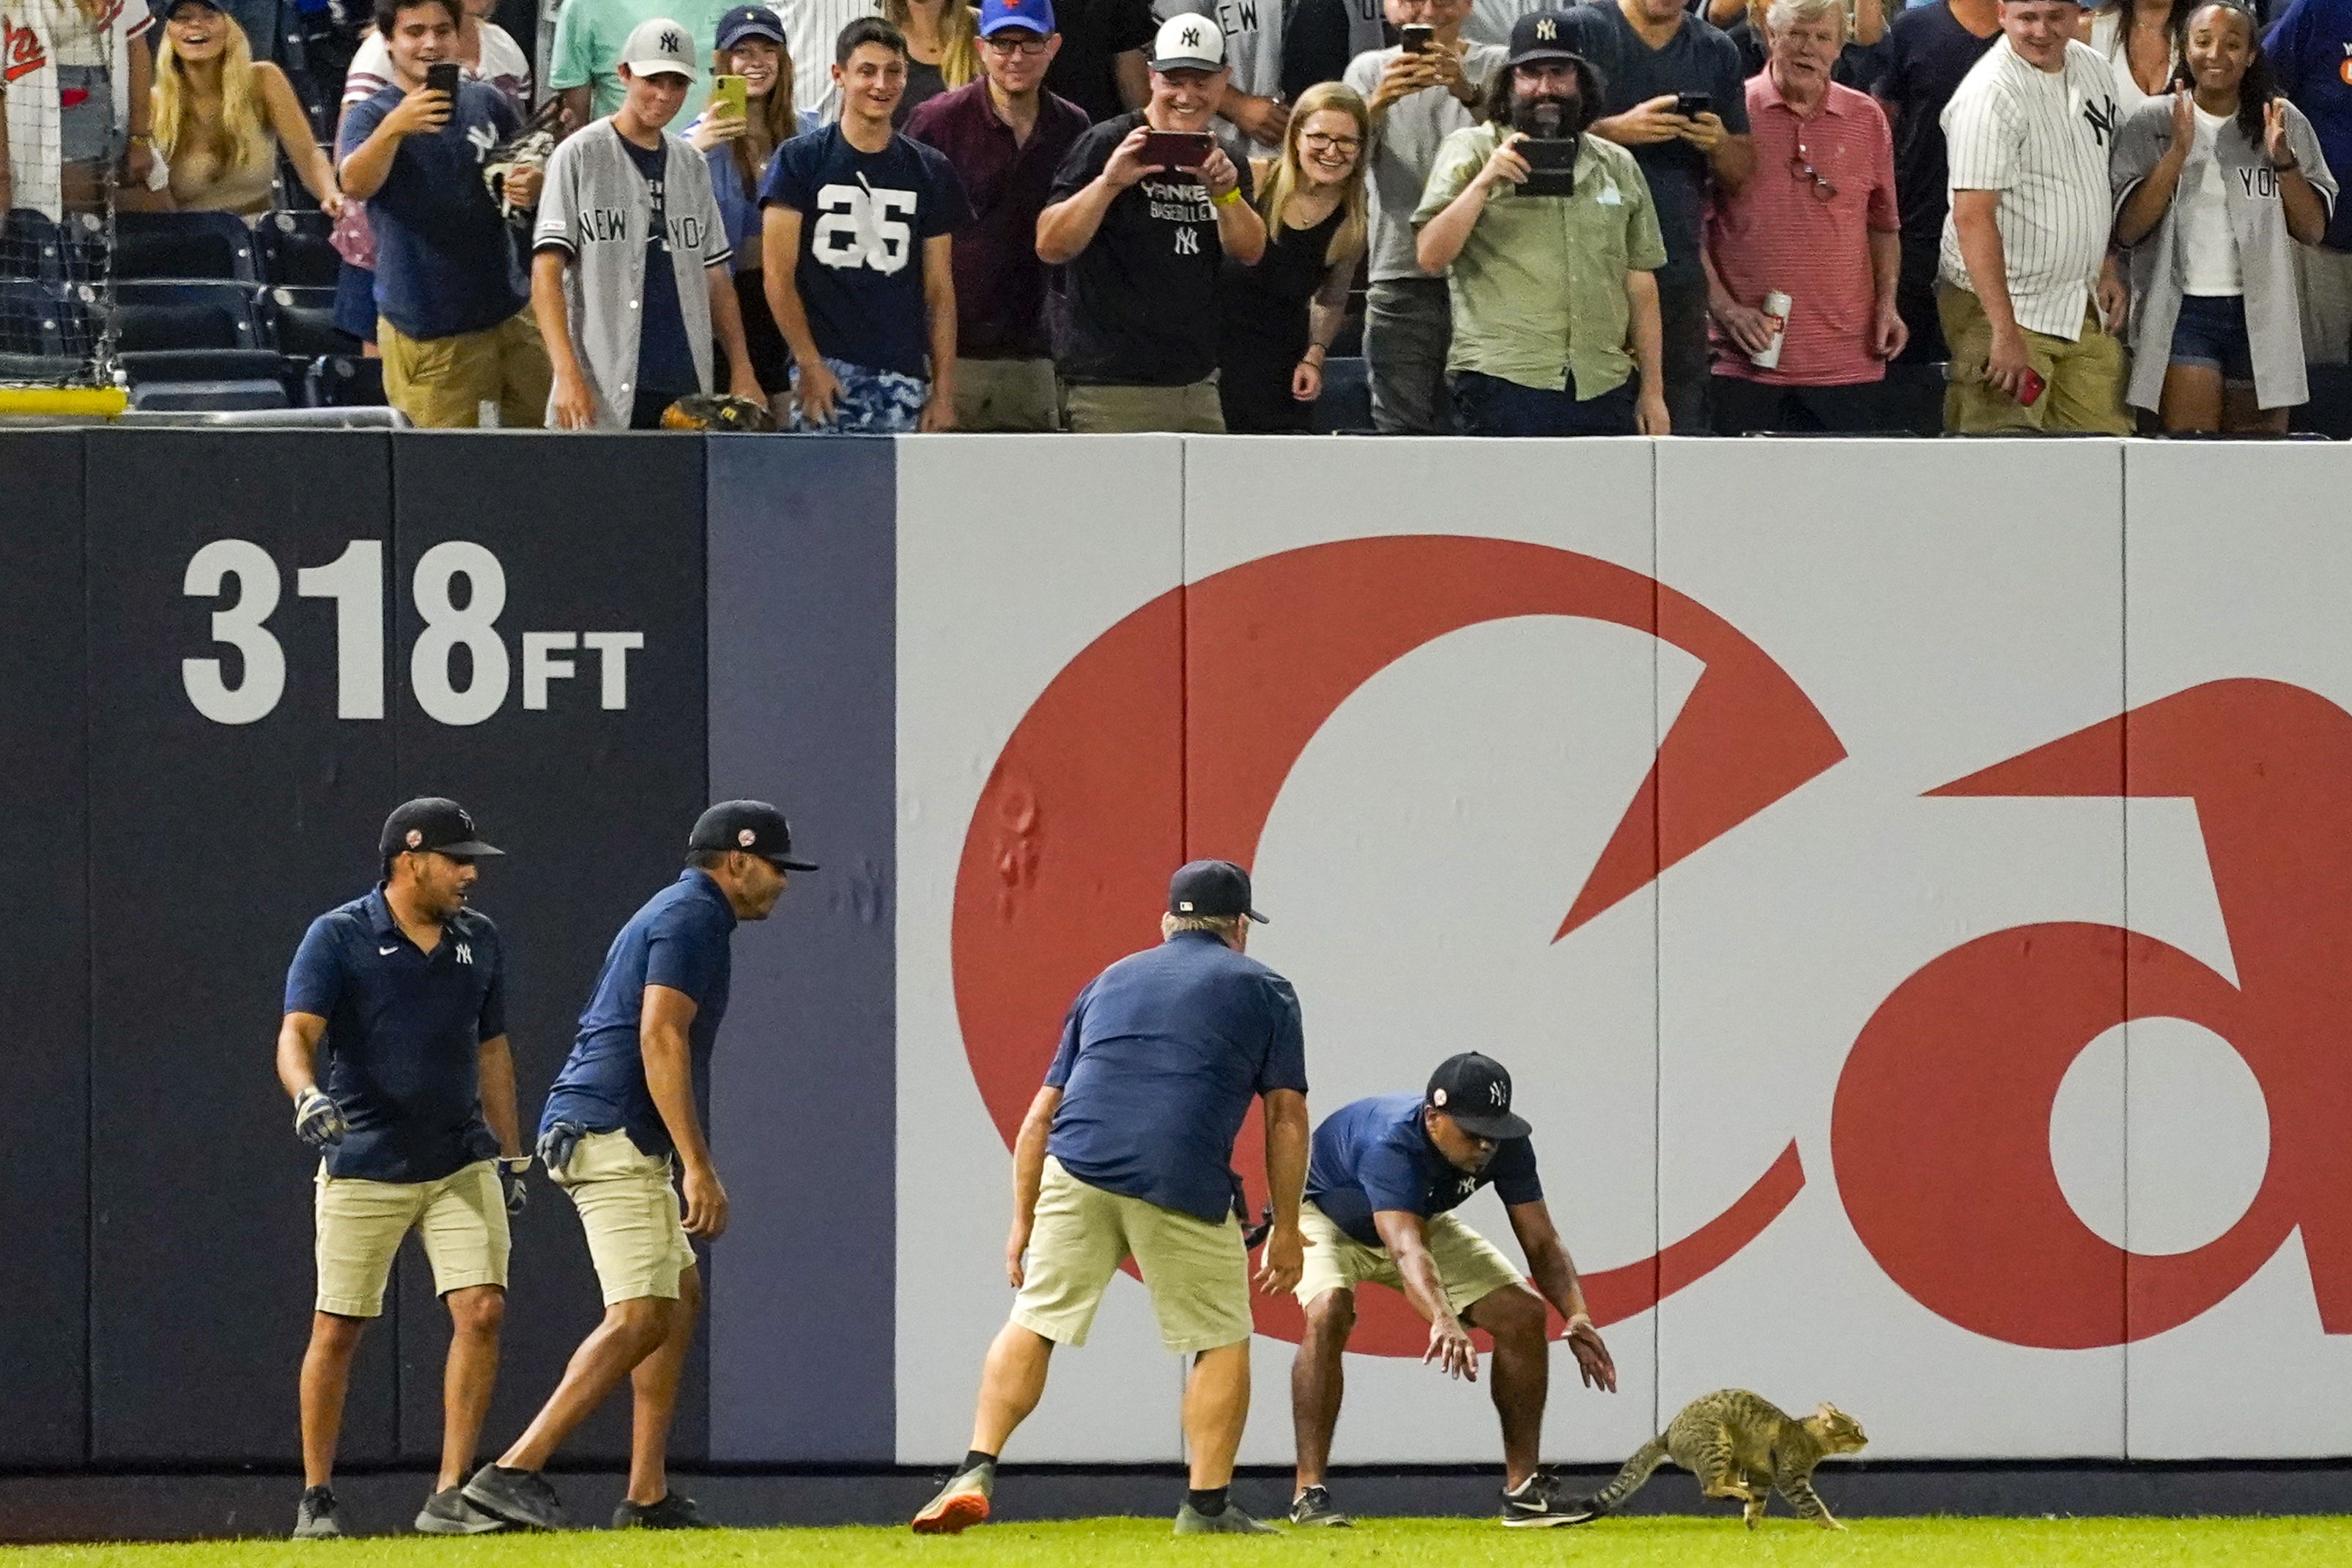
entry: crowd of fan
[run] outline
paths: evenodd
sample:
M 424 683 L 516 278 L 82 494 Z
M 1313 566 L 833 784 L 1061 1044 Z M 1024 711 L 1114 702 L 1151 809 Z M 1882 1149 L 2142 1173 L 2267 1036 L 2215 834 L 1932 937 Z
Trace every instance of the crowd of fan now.
M 2352 0 L 2296 0 L 2271 23 L 2232 0 L 1933 0 L 1885 19 L 1877 0 L 1607 0 L 1556 11 L 1525 0 L 1328 1 L 1124 0 L 826 0 L 718 9 L 708 0 L 564 0 L 536 107 L 530 60 L 482 0 L 379 0 L 346 68 L 331 162 L 313 142 L 296 89 L 231 13 L 264 7 L 276 41 L 279 0 L 166 0 L 158 37 L 134 0 L 5 0 L 9 205 L 68 208 L 119 181 L 121 201 L 257 213 L 268 206 L 278 156 L 336 220 L 340 326 L 381 354 L 387 398 L 416 422 L 650 428 L 682 397 L 727 393 L 801 430 L 1305 431 L 1360 278 L 1371 422 L 1381 432 L 1556 435 L 1897 429 L 1887 365 L 1947 363 L 1944 424 L 1954 430 L 2283 432 L 2313 362 L 2343 363 L 2352 343 L 2352 232 L 2328 167 L 2352 155 Z

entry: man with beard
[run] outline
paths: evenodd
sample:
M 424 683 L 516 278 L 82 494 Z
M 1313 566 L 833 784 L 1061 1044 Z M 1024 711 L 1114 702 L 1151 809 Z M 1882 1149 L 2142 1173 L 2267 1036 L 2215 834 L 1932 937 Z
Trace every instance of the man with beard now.
M 495 1382 L 509 1245 L 509 1214 L 522 1207 L 530 1158 L 521 1146 L 505 1019 L 502 945 L 492 921 L 465 906 L 479 858 L 502 853 L 478 838 L 471 817 L 453 801 L 427 796 L 393 811 L 378 840 L 384 879 L 372 891 L 314 920 L 290 963 L 276 1052 L 277 1076 L 294 1103 L 296 1135 L 322 1152 L 314 1187 L 317 1289 L 311 1335 L 300 1373 L 300 1422 L 305 1482 L 293 1534 L 299 1540 L 346 1535 L 331 1485 L 352 1361 L 368 1321 L 379 1316 L 392 1261 L 409 1231 L 417 1231 L 453 1324 L 444 1390 L 444 1441 L 438 1486 L 415 1523 L 425 1533 L 481 1533 L 503 1526 L 459 1495 Z
M 1420 268 L 1448 276 L 1454 330 L 1446 364 L 1464 432 L 1494 436 L 1668 435 L 1655 269 L 1667 261 L 1650 189 L 1631 152 L 1584 132 L 1600 108 L 1601 88 L 1592 66 L 1567 47 L 1567 15 L 1550 10 L 1522 16 L 1514 27 L 1509 55 L 1488 86 L 1485 121 L 1447 135 L 1414 218 Z M 1566 194 L 1529 194 L 1533 158 L 1548 163 L 1541 189 L 1553 193 L 1566 174 Z
M 1577 1272 L 1545 1206 L 1527 1121 L 1511 1111 L 1512 1079 L 1500 1064 L 1478 1053 L 1463 1053 L 1440 1064 L 1423 1095 L 1398 1094 L 1359 1100 L 1329 1116 L 1314 1132 L 1300 1226 L 1307 1252 L 1297 1292 L 1307 1320 L 1292 1373 L 1298 1489 L 1288 1517 L 1297 1525 L 1347 1526 L 1323 1483 L 1342 1395 L 1342 1356 L 1355 1319 L 1354 1290 L 1368 1282 L 1399 1290 L 1432 1328 L 1424 1359 L 1452 1377 L 1476 1381 L 1478 1359 L 1468 1331 L 1473 1325 L 1493 1338 L 1492 1394 L 1503 1430 L 1507 1473 L 1500 1523 L 1516 1529 L 1586 1522 L 1594 1513 L 1560 1496 L 1556 1478 L 1537 1467 L 1549 1373 L 1545 1302 L 1560 1312 L 1585 1384 L 1615 1392 L 1614 1365 L 1587 1311 Z M 1503 1252 L 1449 1213 L 1490 1183 L 1504 1204 L 1535 1282 L 1531 1290 Z

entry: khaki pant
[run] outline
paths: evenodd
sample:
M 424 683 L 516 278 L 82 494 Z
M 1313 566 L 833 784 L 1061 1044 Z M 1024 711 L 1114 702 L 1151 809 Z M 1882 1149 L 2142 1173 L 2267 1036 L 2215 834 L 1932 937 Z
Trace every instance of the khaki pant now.
M 988 432 L 1051 432 L 1060 429 L 1055 367 L 1050 359 L 958 359 L 955 367 L 955 427 L 960 431 Z
M 1303 1309 L 1333 1289 L 1352 1290 L 1361 1283 L 1375 1283 L 1402 1292 L 1402 1274 L 1386 1248 L 1369 1246 L 1348 1235 L 1311 1202 L 1302 1205 L 1301 1229 L 1305 1246 L 1304 1269 L 1295 1293 Z M 1494 1245 L 1450 1214 L 1439 1214 L 1425 1220 L 1426 1243 L 1445 1290 L 1448 1305 L 1457 1314 L 1498 1289 L 1521 1284 L 1524 1276 Z
M 1171 386 L 1062 383 L 1061 389 L 1063 428 L 1078 433 L 1138 433 L 1159 432 L 1220 434 L 1226 431 L 1214 373 L 1209 378 L 1188 384 Z
M 2099 323 L 2095 310 L 2087 312 L 2080 337 L 2074 341 L 2023 329 L 2030 366 L 2046 382 L 2045 392 L 2031 405 L 2022 405 L 1983 378 L 1991 345 L 1991 326 L 1975 293 L 1946 283 L 1938 285 L 1937 307 L 1949 353 L 1944 421 L 1948 431 L 1969 434 L 2005 432 L 2133 434 L 2133 425 L 2122 401 L 2127 375 L 2123 348 Z
M 588 1133 L 580 1140 L 565 1169 L 549 1174 L 571 1196 L 581 1218 L 605 1306 L 644 1298 L 679 1299 L 681 1273 L 695 1263 L 683 1226 L 680 1199 L 672 1184 L 670 1159 L 651 1157 L 639 1151 L 624 1131 Z
M 1097 1188 L 1073 1178 L 1051 1155 L 1046 1158 L 1021 1289 L 1011 1314 L 1013 1321 L 1057 1344 L 1083 1345 L 1104 1291 L 1123 1261 L 1132 1256 L 1147 1287 L 1166 1349 L 1177 1354 L 1197 1353 L 1247 1341 L 1253 1336 L 1246 1254 L 1237 1220 L 1229 1213 L 1222 1225 Z
M 479 424 L 479 406 L 486 402 L 498 405 L 501 428 L 541 428 L 543 424 L 551 386 L 551 371 L 546 351 L 528 308 L 491 329 L 439 338 L 414 339 L 402 334 L 388 320 L 378 318 L 378 336 L 386 400 L 421 428 L 472 428 Z
M 434 1273 L 436 1295 L 479 1285 L 505 1286 L 510 1237 L 503 1191 L 492 1160 L 473 1163 L 438 1181 L 416 1184 L 397 1184 L 330 1175 L 321 1163 L 314 1185 L 316 1310 L 351 1318 L 380 1316 L 385 1283 L 397 1250 L 410 1229 L 417 1230 Z

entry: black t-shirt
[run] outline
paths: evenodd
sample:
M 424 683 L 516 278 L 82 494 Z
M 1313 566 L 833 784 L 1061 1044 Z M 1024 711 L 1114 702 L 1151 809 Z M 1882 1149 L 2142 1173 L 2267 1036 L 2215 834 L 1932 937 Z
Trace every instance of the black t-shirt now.
M 1097 123 L 1128 111 L 1118 92 L 1113 59 L 1118 54 L 1148 48 L 1158 30 L 1149 0 L 1066 0 L 1055 7 L 1055 20 L 1062 43 L 1045 77 L 1045 89 L 1078 105 Z
M 1962 79 L 2000 36 L 1999 31 L 1979 38 L 1955 19 L 1944 0 L 1905 11 L 1895 18 L 1881 44 L 1882 68 L 1872 91 L 1893 107 L 1891 132 L 1903 242 L 1911 248 L 1938 244 L 1948 206 L 1947 150 L 1939 118 Z
M 1054 270 L 1048 292 L 1048 315 L 1059 372 L 1071 381 L 1121 384 L 1182 385 L 1205 379 L 1217 364 L 1219 273 L 1223 257 L 1214 208 L 1204 185 L 1192 176 L 1169 172 L 1147 177 L 1113 198 L 1092 241 L 1071 262 Z M 1048 204 L 1066 200 L 1099 174 L 1120 142 L 1144 120 L 1141 112 L 1129 112 L 1093 127 L 1076 142 L 1055 173 Z M 1239 172 L 1242 199 L 1253 195 L 1248 161 L 1227 148 Z
M 1686 16 L 1673 37 L 1661 48 L 1649 48 L 1612 0 L 1580 5 L 1568 13 L 1573 46 L 1600 69 L 1606 85 L 1605 114 L 1614 115 L 1661 95 L 1696 91 L 1712 95 L 1712 109 L 1731 135 L 1748 132 L 1744 75 L 1739 51 L 1723 33 L 1696 15 Z M 1668 263 L 1655 273 L 1661 282 L 1691 283 L 1701 279 L 1700 230 L 1709 169 L 1706 153 L 1678 140 L 1631 149 L 1651 189 Z
M 635 386 L 645 395 L 664 395 L 663 403 L 701 389 L 687 337 L 668 238 L 665 186 L 667 142 L 646 150 L 625 136 L 616 139 L 648 184 L 650 199 L 642 315 Z
M 1350 12 L 1369 0 L 1289 0 L 1282 27 L 1282 48 L 1279 84 L 1284 101 L 1295 102 L 1308 88 L 1323 82 L 1339 80 L 1353 56 L 1354 25 Z M 1365 14 L 1377 16 L 1377 5 Z M 1284 0 L 1270 0 L 1271 4 L 1281 5 Z

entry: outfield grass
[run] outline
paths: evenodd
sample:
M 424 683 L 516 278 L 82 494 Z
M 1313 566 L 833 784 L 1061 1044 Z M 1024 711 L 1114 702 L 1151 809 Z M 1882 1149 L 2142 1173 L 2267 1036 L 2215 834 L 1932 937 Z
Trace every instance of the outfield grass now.
M 1369 1520 L 1349 1531 L 1297 1532 L 1284 1540 L 1171 1540 L 1165 1521 L 1125 1519 L 982 1527 L 959 1538 L 918 1539 L 903 1529 L 860 1528 L 711 1531 L 691 1535 L 594 1532 L 438 1541 L 410 1537 L 299 1544 L 284 1542 L 33 1547 L 6 1552 L 7 1568 L 60 1568 L 66 1564 L 129 1568 L 253 1568 L 298 1563 L 309 1568 L 607 1568 L 650 1563 L 664 1568 L 845 1568 L 866 1564 L 892 1568 L 1152 1568 L 1202 1560 L 1256 1564 L 1297 1562 L 1305 1568 L 1502 1568 L 1560 1563 L 1602 1568 L 1691 1568 L 1820 1563 L 1934 1568 L 1957 1564 L 2049 1564 L 2054 1568 L 2225 1563 L 2231 1568 L 2332 1568 L 2352 1562 L 2352 1517 L 2275 1519 L 1857 1520 L 1843 1534 L 1778 1518 L 1752 1535 L 1732 1520 L 1654 1517 L 1608 1521 L 1593 1527 L 1511 1531 L 1481 1521 Z

